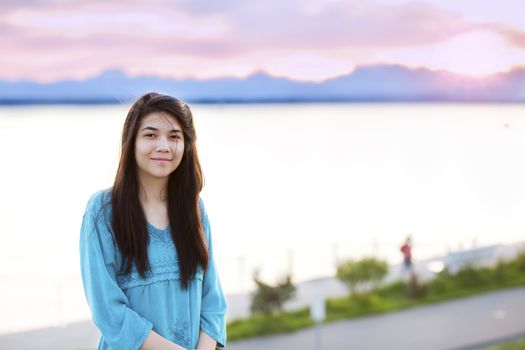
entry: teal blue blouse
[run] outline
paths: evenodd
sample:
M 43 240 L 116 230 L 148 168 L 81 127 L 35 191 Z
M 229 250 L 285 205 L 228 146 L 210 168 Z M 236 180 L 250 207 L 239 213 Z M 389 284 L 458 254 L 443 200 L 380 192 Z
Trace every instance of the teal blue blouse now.
M 226 346 L 226 334 L 225 315 L 227 306 L 214 261 L 210 225 L 202 201 L 200 203 L 202 214 L 202 222 L 205 233 L 210 258 L 208 269 L 205 273 L 200 266 L 194 278 L 189 281 L 188 289 L 181 289 L 177 254 L 169 229 L 161 230 L 147 223 L 149 235 L 148 254 L 151 269 L 143 279 L 134 266 L 130 275 L 121 274 L 123 260 L 115 241 L 111 226 L 111 188 L 94 194 L 88 202 L 82 222 L 80 238 L 80 256 L 82 280 L 87 301 L 91 310 L 93 320 L 101 334 L 98 349 L 127 350 L 138 350 L 152 330 L 173 342 L 187 349 L 195 349 L 198 341 L 200 329 L 216 341 L 219 348 Z

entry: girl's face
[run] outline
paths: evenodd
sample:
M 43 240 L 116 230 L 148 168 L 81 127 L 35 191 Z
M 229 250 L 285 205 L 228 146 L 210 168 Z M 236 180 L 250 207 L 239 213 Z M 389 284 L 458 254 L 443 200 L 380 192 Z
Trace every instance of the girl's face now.
M 149 177 L 160 178 L 166 178 L 179 166 L 184 152 L 184 139 L 182 129 L 177 119 L 171 115 L 165 112 L 152 112 L 144 117 L 141 122 L 135 141 L 135 156 L 139 178 Z

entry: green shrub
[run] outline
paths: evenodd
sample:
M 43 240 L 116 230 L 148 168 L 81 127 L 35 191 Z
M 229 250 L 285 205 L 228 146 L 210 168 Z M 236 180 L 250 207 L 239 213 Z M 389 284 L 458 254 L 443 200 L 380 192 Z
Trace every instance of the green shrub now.
M 388 264 L 384 261 L 373 258 L 364 258 L 364 259 L 357 261 L 351 259 L 344 262 L 337 267 L 336 277 L 346 284 L 352 294 L 356 294 L 356 289 L 359 284 L 371 283 L 372 289 L 376 289 L 378 285 L 386 275 L 388 272 Z
M 517 261 L 506 262 L 502 261 L 498 261 L 498 262 L 494 268 L 493 275 L 494 273 L 494 278 L 495 282 L 499 284 L 511 282 L 517 280 L 521 277 L 525 277 L 525 274 L 520 271 Z
M 458 271 L 453 277 L 458 287 L 467 288 L 477 288 L 485 286 L 489 284 L 493 275 L 493 271 L 489 268 L 477 268 L 471 265 L 467 265 Z
M 518 271 L 525 273 L 525 249 L 523 249 L 517 256 L 514 260 L 513 260 L 516 265 Z
M 429 292 L 433 295 L 443 295 L 451 292 L 456 289 L 456 285 L 454 280 L 447 273 L 441 274 L 440 272 L 435 278 L 430 281 L 429 286 Z

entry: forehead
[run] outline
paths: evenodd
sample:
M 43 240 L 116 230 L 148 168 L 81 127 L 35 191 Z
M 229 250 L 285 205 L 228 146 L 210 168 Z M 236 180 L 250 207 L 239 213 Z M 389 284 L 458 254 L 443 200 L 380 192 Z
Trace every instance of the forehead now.
M 154 112 L 150 113 L 143 117 L 140 126 L 140 130 L 145 127 L 154 127 L 158 129 L 165 129 L 169 130 L 174 129 L 182 129 L 180 124 L 176 118 L 172 115 L 166 112 L 160 111 L 158 112 Z

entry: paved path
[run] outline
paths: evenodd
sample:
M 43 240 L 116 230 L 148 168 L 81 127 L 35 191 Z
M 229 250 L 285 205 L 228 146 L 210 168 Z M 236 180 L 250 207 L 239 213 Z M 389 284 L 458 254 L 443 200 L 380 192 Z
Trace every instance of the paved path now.
M 504 291 L 487 294 L 393 313 L 324 325 L 322 329 L 322 350 L 349 349 L 365 350 L 370 349 L 408 350 L 413 349 L 437 350 L 450 349 L 475 349 L 480 344 L 488 344 L 499 339 L 509 339 L 519 335 L 525 336 L 525 286 Z M 267 337 L 230 343 L 228 350 L 290 349 L 315 350 L 315 329 L 311 328 L 291 334 Z

